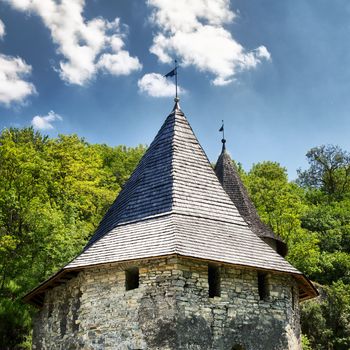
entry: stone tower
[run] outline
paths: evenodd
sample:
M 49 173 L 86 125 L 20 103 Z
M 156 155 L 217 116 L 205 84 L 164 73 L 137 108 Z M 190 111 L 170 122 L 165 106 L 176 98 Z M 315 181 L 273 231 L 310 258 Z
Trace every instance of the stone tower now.
M 254 231 L 252 224 L 241 213 L 236 202 L 231 200 L 220 183 L 186 118 L 176 101 L 174 108 L 123 189 L 102 220 L 96 231 L 80 255 L 50 278 L 25 296 L 25 300 L 37 306 L 39 310 L 34 322 L 33 348 L 39 350 L 107 349 L 180 350 L 184 349 L 213 350 L 239 350 L 300 349 L 299 300 L 316 296 L 317 292 L 307 278 L 260 238 Z

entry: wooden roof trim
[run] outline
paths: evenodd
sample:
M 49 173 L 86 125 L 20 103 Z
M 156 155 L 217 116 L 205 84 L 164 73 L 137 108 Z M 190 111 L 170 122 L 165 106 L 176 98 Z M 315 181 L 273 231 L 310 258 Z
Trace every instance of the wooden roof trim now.
M 37 307 L 43 307 L 44 297 L 45 293 L 48 289 L 53 288 L 65 283 L 71 279 L 77 276 L 78 272 L 82 269 L 78 268 L 72 270 L 63 268 L 41 283 L 21 298 L 23 301 Z
M 304 274 L 299 274 L 301 275 L 295 275 L 295 277 L 299 283 L 299 295 L 300 301 L 304 301 L 318 296 L 319 294 L 318 290 L 316 288 L 313 284 Z

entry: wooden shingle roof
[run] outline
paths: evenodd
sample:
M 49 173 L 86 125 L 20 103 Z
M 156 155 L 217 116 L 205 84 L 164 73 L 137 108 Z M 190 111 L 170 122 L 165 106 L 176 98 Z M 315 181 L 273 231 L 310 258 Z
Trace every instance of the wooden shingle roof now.
M 242 182 L 236 167 L 233 163 L 231 158 L 227 151 L 225 146 L 226 140 L 222 139 L 223 144 L 222 151 L 217 161 L 215 168 L 215 172 L 223 188 L 237 208 L 241 215 L 248 224 L 251 230 L 256 234 L 263 239 L 269 239 L 275 242 L 277 249 L 282 256 L 287 255 L 287 246 L 279 236 L 275 234 L 269 226 L 262 222 L 252 201 L 249 196 L 247 190 Z
M 112 230 L 117 225 L 167 213 L 179 213 L 230 222 L 241 225 L 246 225 L 238 211 L 223 190 L 215 175 L 205 154 L 193 132 L 185 116 L 176 104 L 174 110 L 166 119 L 154 140 L 120 193 L 102 220 L 95 233 L 90 240 L 86 248 Z
M 236 225 L 230 222 L 218 222 L 210 219 L 181 214 L 172 213 L 127 224 L 120 224 L 65 267 L 70 269 L 115 262 L 177 254 L 179 255 L 263 269 L 299 274 L 301 273 L 296 269 L 253 233 L 248 226 Z
M 82 269 L 94 265 L 170 255 L 174 254 L 189 257 L 292 274 L 303 281 L 312 289 L 307 279 L 252 231 L 221 185 L 211 165 L 193 132 L 185 116 L 176 101 L 174 109 L 166 119 L 159 132 L 115 201 L 102 220 L 96 231 L 81 254 L 50 279 L 42 284 L 27 295 L 24 300 L 29 301 L 42 293 L 49 284 L 53 283 L 66 273 Z

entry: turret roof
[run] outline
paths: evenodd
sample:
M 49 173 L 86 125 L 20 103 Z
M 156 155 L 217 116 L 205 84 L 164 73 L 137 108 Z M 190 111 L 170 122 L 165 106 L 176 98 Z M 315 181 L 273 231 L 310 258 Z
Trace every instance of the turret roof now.
M 235 164 L 233 163 L 231 158 L 227 151 L 225 146 L 226 140 L 222 139 L 223 144 L 222 151 L 217 161 L 215 168 L 215 172 L 221 184 L 228 195 L 237 208 L 239 212 L 254 233 L 260 237 L 270 239 L 276 242 L 278 250 L 282 256 L 285 256 L 287 252 L 287 246 L 279 236 L 275 234 L 269 226 L 262 222 L 252 201 L 241 179 Z

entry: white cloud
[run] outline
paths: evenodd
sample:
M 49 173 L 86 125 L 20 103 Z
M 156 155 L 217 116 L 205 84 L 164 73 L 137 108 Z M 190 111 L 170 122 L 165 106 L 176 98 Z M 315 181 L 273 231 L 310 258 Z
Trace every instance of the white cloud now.
M 0 20 L 0 39 L 2 39 L 5 35 L 5 26 L 1 19 Z
M 31 66 L 26 64 L 22 59 L 18 57 L 14 57 L 0 54 L 0 103 L 8 106 L 13 102 L 23 102 L 27 96 L 37 93 L 36 92 L 34 85 L 24 80 L 24 77 L 31 73 Z
M 271 58 L 271 54 L 270 54 L 265 46 L 261 46 L 256 49 L 256 55 L 260 58 L 264 58 L 268 60 L 272 59 Z
M 20 103 L 24 101 L 27 96 L 37 93 L 33 84 L 23 79 L 30 74 L 32 68 L 30 65 L 26 64 L 24 60 L 18 57 L 4 55 L 0 53 L 0 103 L 8 107 L 11 103 L 16 102 Z M 0 40 L 5 36 L 5 27 L 4 23 L 0 19 Z
M 140 68 L 140 64 L 137 58 L 131 57 L 128 52 L 124 50 L 120 50 L 117 54 L 111 54 L 107 53 L 102 55 L 99 60 L 97 66 L 105 71 L 115 75 L 127 75 L 131 73 L 131 72 Z
M 118 18 L 111 22 L 99 17 L 91 20 L 85 20 L 82 13 L 85 5 L 85 0 L 64 0 L 60 1 L 48 0 L 7 0 L 13 7 L 21 11 L 34 13 L 41 17 L 45 25 L 50 30 L 53 41 L 58 46 L 57 51 L 65 58 L 60 61 L 58 70 L 62 79 L 71 84 L 83 85 L 96 76 L 99 70 L 115 75 L 122 75 L 129 74 L 133 71 L 141 69 L 141 65 L 138 58 L 130 56 L 128 52 L 124 48 L 124 35 Z
M 265 46 L 261 46 L 254 50 L 249 52 L 233 38 L 230 32 L 223 27 L 232 21 L 237 15 L 229 9 L 229 0 L 178 0 L 174 1 L 162 0 L 149 0 L 148 3 L 153 9 L 150 22 L 159 29 L 153 40 L 150 50 L 162 63 L 170 63 L 174 57 L 180 58 L 183 66 L 194 66 L 201 71 L 209 72 L 214 75 L 213 84 L 218 85 L 224 85 L 230 83 L 238 72 L 256 67 L 264 59 L 270 59 L 270 54 Z
M 153 97 L 168 97 L 175 96 L 175 85 L 172 81 L 157 73 L 150 73 L 144 75 L 138 82 L 139 91 L 147 94 Z M 186 92 L 182 88 L 178 86 L 178 93 L 182 93 Z
M 62 117 L 58 114 L 53 111 L 50 111 L 47 115 L 43 116 L 34 116 L 31 122 L 32 126 L 37 129 L 42 130 L 47 130 L 55 128 L 52 124 L 53 122 L 62 120 Z

